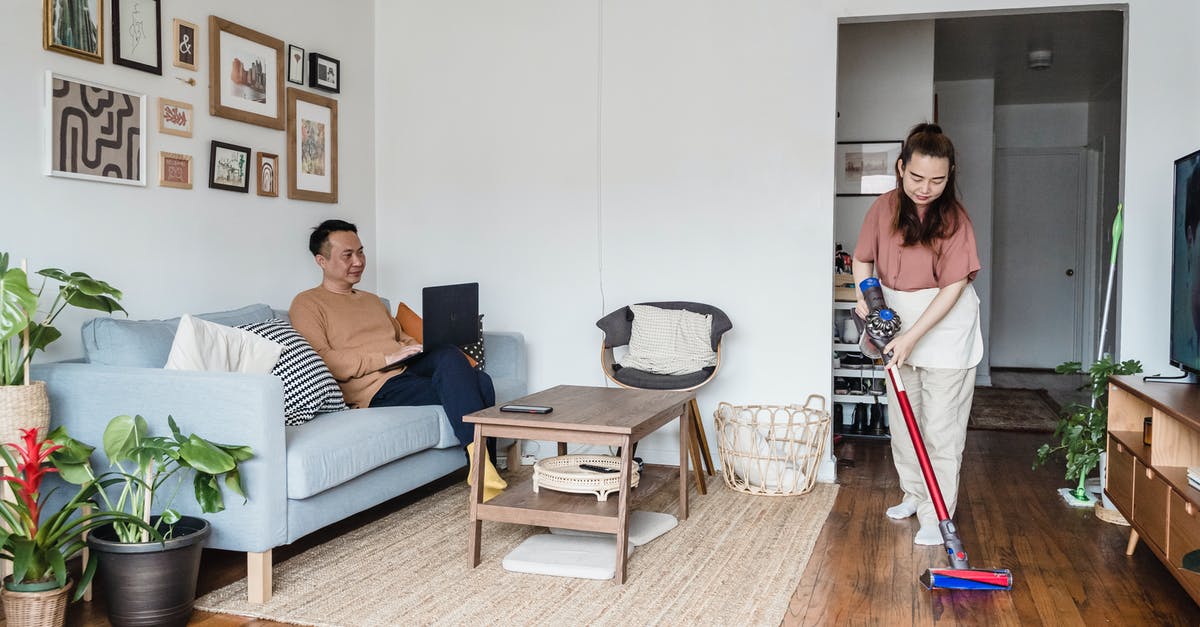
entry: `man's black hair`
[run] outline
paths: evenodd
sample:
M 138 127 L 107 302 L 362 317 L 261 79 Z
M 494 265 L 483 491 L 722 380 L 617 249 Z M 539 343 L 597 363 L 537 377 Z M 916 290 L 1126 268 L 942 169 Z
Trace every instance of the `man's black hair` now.
M 330 232 L 347 231 L 357 233 L 357 226 L 344 220 L 334 219 L 324 221 L 314 228 L 309 240 L 309 250 L 315 256 L 323 254 Z

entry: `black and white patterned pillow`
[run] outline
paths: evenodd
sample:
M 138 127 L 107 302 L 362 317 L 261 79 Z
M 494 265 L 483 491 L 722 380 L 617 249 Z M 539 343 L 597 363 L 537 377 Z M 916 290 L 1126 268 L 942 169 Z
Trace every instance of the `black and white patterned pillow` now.
M 338 411 L 347 409 L 342 392 L 325 363 L 306 340 L 287 321 L 273 318 L 262 322 L 244 324 L 237 327 L 283 345 L 284 349 L 272 372 L 282 380 L 284 388 L 285 425 L 292 426 L 302 424 L 311 420 L 318 414 Z

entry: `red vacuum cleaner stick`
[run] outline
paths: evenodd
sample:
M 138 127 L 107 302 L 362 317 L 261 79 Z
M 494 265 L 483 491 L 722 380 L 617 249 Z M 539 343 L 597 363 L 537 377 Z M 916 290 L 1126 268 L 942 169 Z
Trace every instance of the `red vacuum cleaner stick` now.
M 950 517 L 934 472 L 910 402 L 897 368 L 891 361 L 891 353 L 885 354 L 886 345 L 900 328 L 899 317 L 887 307 L 879 281 L 873 277 L 860 282 L 860 288 L 870 312 L 866 320 L 859 318 L 857 312 L 853 314 L 863 333 L 884 358 L 887 363 L 886 369 L 910 437 L 939 522 L 939 527 L 951 566 L 947 569 L 930 568 L 921 576 L 920 581 L 929 589 L 955 589 L 1010 590 L 1012 585 L 1011 571 L 1004 569 L 972 569 L 954 524 Z

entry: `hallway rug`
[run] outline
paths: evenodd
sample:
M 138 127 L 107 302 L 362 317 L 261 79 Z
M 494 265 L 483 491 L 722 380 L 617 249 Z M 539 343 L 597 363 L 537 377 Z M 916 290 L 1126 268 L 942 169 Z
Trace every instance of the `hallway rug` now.
M 1035 389 L 976 387 L 968 427 L 973 429 L 1036 432 L 1053 432 L 1057 426 L 1059 407 L 1045 389 Z
M 501 569 L 500 560 L 526 537 L 546 529 L 484 521 L 481 566 L 468 568 L 468 491 L 463 483 L 427 497 L 381 519 L 275 565 L 273 600 L 261 605 L 247 604 L 245 578 L 196 600 L 196 609 L 300 624 L 324 626 L 497 624 L 502 625 L 609 625 L 648 624 L 779 625 L 838 491 L 837 485 L 819 483 L 806 495 L 791 497 L 757 497 L 729 490 L 719 476 L 709 478 L 707 496 L 690 496 L 690 516 L 675 529 L 634 551 L 629 561 L 626 583 L 512 573 Z M 638 509 L 674 513 L 679 494 L 673 483 L 637 504 Z

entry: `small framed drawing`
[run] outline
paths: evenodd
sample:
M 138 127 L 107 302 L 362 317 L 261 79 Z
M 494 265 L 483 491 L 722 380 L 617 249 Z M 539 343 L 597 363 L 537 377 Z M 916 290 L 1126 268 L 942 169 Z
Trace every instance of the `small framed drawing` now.
M 340 61 L 317 53 L 309 53 L 309 86 L 315 88 L 334 93 L 340 93 Z
M 210 93 L 210 114 L 275 129 L 283 129 L 285 124 L 283 83 L 284 59 L 284 45 L 282 41 L 215 16 L 209 16 Z
M 186 137 L 193 137 L 193 108 L 190 104 L 159 97 L 158 102 L 158 129 L 160 133 Z
M 336 203 L 338 194 L 337 101 L 331 98 L 293 88 L 287 88 L 287 158 L 291 171 L 288 178 L 288 198 L 332 203 Z
M 902 145 L 902 141 L 882 141 L 878 142 L 837 142 L 835 151 L 836 169 L 836 194 L 842 196 L 877 195 L 885 193 L 894 188 L 896 183 L 895 165 L 899 158 Z
M 187 189 L 192 189 L 192 156 L 183 154 L 159 151 L 159 186 Z
M 146 96 L 79 79 L 71 78 L 47 70 L 45 100 L 47 125 L 45 174 L 96 181 L 145 186 L 146 110 Z
M 250 148 L 213 140 L 211 143 L 209 180 L 208 187 L 216 189 L 248 193 L 250 175 L 249 170 L 251 152 Z
M 112 37 L 113 63 L 155 74 L 162 75 L 161 50 L 161 17 L 159 0 L 112 0 Z
M 288 75 L 287 80 L 292 83 L 300 85 L 304 85 L 305 81 L 305 53 L 304 49 L 294 45 L 288 45 Z
M 257 194 L 261 196 L 278 197 L 278 155 L 260 152 L 257 153 Z
M 103 10 L 104 2 L 100 0 L 43 0 L 43 45 L 44 49 L 71 55 L 98 63 L 104 63 L 103 20 Z
M 198 29 L 195 24 L 175 18 L 172 24 L 173 66 L 193 71 L 197 70 L 197 52 Z

